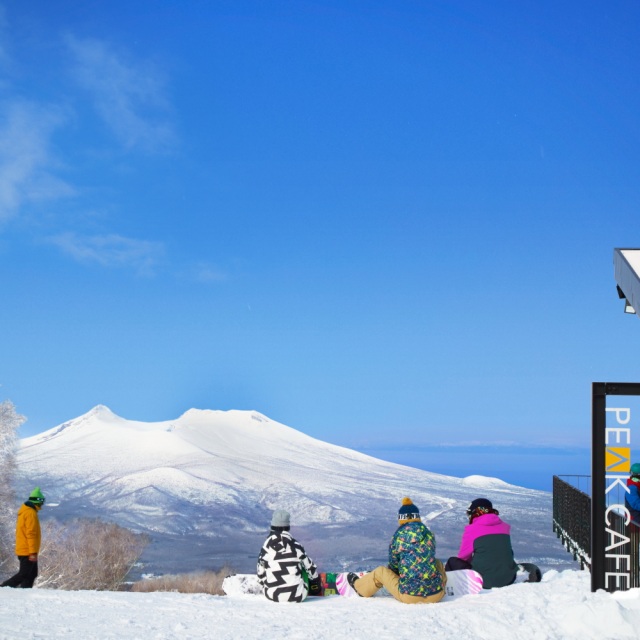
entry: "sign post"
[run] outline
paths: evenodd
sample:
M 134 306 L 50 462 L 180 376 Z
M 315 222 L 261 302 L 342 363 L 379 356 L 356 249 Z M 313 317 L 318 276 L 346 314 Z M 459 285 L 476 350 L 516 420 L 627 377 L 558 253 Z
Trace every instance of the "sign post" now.
M 637 550 L 632 549 L 630 524 L 631 517 L 625 502 L 625 497 L 628 492 L 627 485 L 631 464 L 634 423 L 640 423 L 640 383 L 593 383 L 592 390 L 592 501 L 591 524 L 591 591 L 602 589 L 608 591 L 625 590 L 638 585 L 632 584 L 632 557 L 637 563 Z M 615 400 L 607 406 L 608 396 L 615 396 Z M 640 427 L 634 436 L 640 441 Z

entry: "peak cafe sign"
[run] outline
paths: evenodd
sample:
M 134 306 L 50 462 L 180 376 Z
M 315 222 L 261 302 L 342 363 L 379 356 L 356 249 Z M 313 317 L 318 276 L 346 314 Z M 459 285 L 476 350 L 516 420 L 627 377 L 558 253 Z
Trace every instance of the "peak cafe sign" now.
M 593 383 L 592 394 L 592 502 L 591 525 L 591 590 L 604 589 L 610 592 L 637 587 L 638 563 L 638 537 L 630 535 L 635 528 L 624 499 L 628 492 L 627 483 L 633 458 L 632 452 L 636 439 L 640 445 L 640 383 Z M 635 461 L 640 463 L 640 452 L 637 452 Z

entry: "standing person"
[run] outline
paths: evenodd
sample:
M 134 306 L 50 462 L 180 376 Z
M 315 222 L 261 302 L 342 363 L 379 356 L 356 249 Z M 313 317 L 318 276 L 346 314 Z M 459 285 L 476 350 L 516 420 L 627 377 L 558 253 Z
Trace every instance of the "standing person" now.
M 257 565 L 257 576 L 265 596 L 269 599 L 276 602 L 301 602 L 309 595 L 320 595 L 320 578 L 316 566 L 306 553 L 302 545 L 290 535 L 290 514 L 283 510 L 276 510 L 272 517 L 270 534 L 263 545 L 259 557 Z
M 389 567 L 381 566 L 359 578 L 355 573 L 348 574 L 348 581 L 358 594 L 364 597 L 372 597 L 380 588 L 385 587 L 392 596 L 401 602 L 411 604 L 439 602 L 445 596 L 446 576 L 442 563 L 435 556 L 436 543 L 434 535 L 421 521 L 419 510 L 412 502 L 410 498 L 405 497 L 398 513 L 398 527 L 389 546 Z
M 629 512 L 632 522 L 636 527 L 640 527 L 640 463 L 635 463 L 631 465 L 630 472 L 630 476 L 627 481 L 628 492 L 625 496 L 625 505 Z
M 39 487 L 35 487 L 28 499 L 20 508 L 18 512 L 16 526 L 16 544 L 15 548 L 19 563 L 19 572 L 0 585 L 2 587 L 32 588 L 38 573 L 38 556 L 41 540 L 41 532 L 38 514 L 45 502 L 45 498 Z
M 514 557 L 510 534 L 511 526 L 500 519 L 499 513 L 487 498 L 479 498 L 472 501 L 466 513 L 470 523 L 465 527 L 462 537 L 458 557 L 449 558 L 446 565 L 446 570 L 473 569 L 483 576 L 483 588 L 487 589 L 509 585 L 515 581 L 518 570 Z

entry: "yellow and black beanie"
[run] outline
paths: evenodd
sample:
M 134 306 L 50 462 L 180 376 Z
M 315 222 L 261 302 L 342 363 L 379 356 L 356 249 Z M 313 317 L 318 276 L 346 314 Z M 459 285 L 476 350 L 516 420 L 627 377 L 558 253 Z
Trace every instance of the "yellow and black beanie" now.
M 421 521 L 418 507 L 414 505 L 409 497 L 405 497 L 402 501 L 402 505 L 399 510 L 398 515 L 398 521 L 400 525 L 410 522 L 414 521 L 419 522 Z

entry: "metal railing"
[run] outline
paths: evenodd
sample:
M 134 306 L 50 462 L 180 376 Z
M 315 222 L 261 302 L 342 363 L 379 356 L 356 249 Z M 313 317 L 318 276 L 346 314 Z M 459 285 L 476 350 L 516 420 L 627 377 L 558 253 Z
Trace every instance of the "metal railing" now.
M 553 530 L 561 540 L 563 545 L 574 556 L 574 560 L 579 561 L 582 569 L 591 567 L 591 496 L 572 485 L 578 484 L 590 488 L 590 478 L 586 476 L 553 476 Z M 640 528 L 633 525 L 627 526 L 625 516 L 613 510 L 608 513 L 608 529 L 616 534 L 609 534 L 615 545 L 617 559 L 612 557 L 605 560 L 605 571 L 615 574 L 628 568 L 617 566 L 620 556 L 628 556 L 630 579 L 629 588 L 640 587 Z
M 582 569 L 591 566 L 590 550 L 591 518 L 591 497 L 559 476 L 553 476 L 553 530 L 561 540 L 564 547 L 574 556 L 574 560 L 579 561 Z M 578 479 L 584 480 L 588 476 L 570 476 L 574 482 Z

